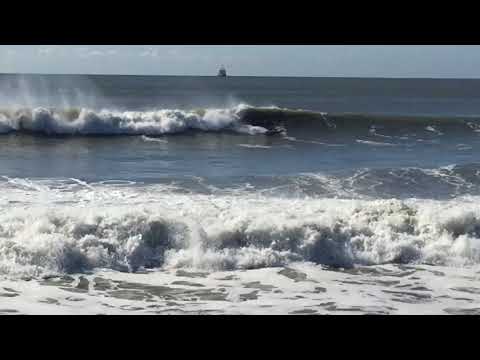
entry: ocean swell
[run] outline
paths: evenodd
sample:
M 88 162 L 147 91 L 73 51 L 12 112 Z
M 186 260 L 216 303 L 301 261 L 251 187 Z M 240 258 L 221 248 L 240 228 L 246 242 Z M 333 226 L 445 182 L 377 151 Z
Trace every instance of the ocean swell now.
M 476 117 L 464 118 L 459 117 L 443 118 L 427 116 L 404 116 L 360 114 L 331 114 L 301 110 L 284 109 L 275 107 L 257 107 L 241 104 L 230 108 L 218 109 L 209 108 L 192 110 L 164 109 L 145 111 L 132 111 L 94 110 L 83 108 L 59 109 L 38 108 L 16 109 L 0 109 L 0 133 L 22 132 L 46 135 L 80 135 L 84 136 L 95 135 L 135 135 L 156 136 L 194 131 L 213 132 L 228 131 L 253 135 L 283 133 L 287 130 L 296 128 L 311 129 L 326 133 L 337 133 L 366 134 L 389 138 L 420 131 L 426 134 L 441 136 L 457 133 L 477 134 L 480 130 L 480 123 Z

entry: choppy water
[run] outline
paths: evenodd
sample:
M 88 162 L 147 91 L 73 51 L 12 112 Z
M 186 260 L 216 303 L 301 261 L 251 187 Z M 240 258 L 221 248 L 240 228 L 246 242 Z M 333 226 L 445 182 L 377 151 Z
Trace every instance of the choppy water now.
M 480 81 L 454 80 L 420 80 L 236 78 L 19 76 L 0 75 L 0 313 L 305 313 L 389 313 L 478 313 L 480 290 L 478 283 L 480 256 L 480 164 L 478 158 L 480 130 Z

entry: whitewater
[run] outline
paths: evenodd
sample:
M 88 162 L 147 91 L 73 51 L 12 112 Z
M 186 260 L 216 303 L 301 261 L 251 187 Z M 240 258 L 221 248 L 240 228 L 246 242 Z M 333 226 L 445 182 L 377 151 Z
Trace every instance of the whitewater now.
M 190 130 L 211 131 L 229 130 L 242 133 L 252 134 L 261 134 L 267 132 L 265 128 L 242 124 L 238 113 L 245 109 L 247 105 L 240 105 L 230 109 L 208 109 L 196 111 L 188 111 L 164 109 L 155 111 L 139 112 L 123 112 L 107 110 L 96 111 L 88 109 L 69 109 L 61 111 L 43 108 L 0 110 L 0 133 L 21 132 L 27 132 L 48 135 L 161 135 L 178 133 Z
M 281 314 L 304 315 L 335 314 L 480 314 L 480 162 L 480 103 L 477 99 L 480 82 L 417 80 L 256 78 L 134 77 L 98 76 L 0 76 L 0 314 Z
M 124 183 L 89 184 L 74 180 L 54 185 L 9 178 L 4 182 L 0 202 L 0 271 L 3 289 L 2 307 L 21 312 L 48 313 L 48 303 L 61 307 L 60 312 L 100 313 L 203 313 L 230 313 L 261 312 L 270 306 L 277 312 L 320 313 L 398 313 L 424 311 L 426 307 L 418 304 L 430 304 L 429 311 L 436 312 L 457 307 L 459 297 L 466 304 L 477 302 L 479 293 L 475 287 L 480 261 L 480 209 L 478 198 L 463 198 L 450 201 L 305 199 L 289 200 L 242 193 L 218 196 L 172 193 L 172 188 L 162 186 L 132 187 Z M 439 276 L 448 277 L 452 290 L 443 288 L 446 284 L 434 278 Z M 398 300 L 393 307 L 384 305 L 391 297 Z M 337 298 L 341 283 L 347 289 Z M 347 292 L 356 301 L 353 307 L 351 298 L 345 302 Z M 381 285 L 391 290 L 380 290 Z

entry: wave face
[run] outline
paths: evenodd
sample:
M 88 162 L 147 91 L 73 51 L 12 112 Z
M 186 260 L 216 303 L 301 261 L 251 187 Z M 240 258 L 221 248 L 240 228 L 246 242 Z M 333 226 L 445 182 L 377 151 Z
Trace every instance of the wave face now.
M 420 263 L 454 265 L 478 264 L 480 260 L 480 202 L 478 197 L 467 197 L 445 201 L 423 200 L 376 200 L 298 199 L 267 198 L 256 194 L 222 195 L 176 194 L 167 186 L 136 187 L 120 183 L 88 184 L 78 181 L 65 188 L 51 186 L 20 179 L 10 179 L 3 187 L 0 197 L 0 272 L 13 276 L 34 276 L 52 273 L 73 273 L 103 268 L 134 272 L 143 268 L 193 268 L 209 270 L 249 269 L 282 266 L 299 261 L 338 267 L 395 263 Z
M 263 108 L 245 107 L 239 111 L 242 120 L 250 124 L 270 128 L 276 126 L 283 126 L 287 129 L 292 128 L 312 128 L 321 129 L 325 132 L 340 133 L 351 133 L 355 134 L 368 132 L 373 135 L 382 136 L 383 131 L 390 132 L 394 135 L 399 135 L 398 130 L 411 131 L 420 131 L 440 136 L 450 133 L 460 132 L 476 133 L 480 132 L 480 122 L 478 117 L 451 117 L 387 115 L 362 114 L 348 113 L 341 114 L 316 112 L 305 110 L 297 110 L 274 108 Z
M 421 116 L 383 116 L 364 114 L 331 114 L 309 111 L 284 109 L 273 107 L 253 107 L 242 104 L 230 108 L 220 109 L 203 109 L 187 111 L 183 110 L 165 109 L 146 111 L 114 111 L 106 110 L 96 111 L 83 108 L 73 108 L 64 110 L 41 108 L 13 109 L 0 109 L 0 133 L 25 132 L 49 135 L 131 135 L 157 136 L 180 133 L 193 130 L 209 132 L 230 131 L 252 135 L 278 133 L 280 128 L 314 128 L 323 132 L 363 134 L 367 131 L 373 135 L 385 136 L 389 132 L 397 136 L 399 131 L 420 131 L 439 136 L 459 132 L 480 133 L 480 123 L 477 118 L 462 118 L 458 117 L 444 118 Z

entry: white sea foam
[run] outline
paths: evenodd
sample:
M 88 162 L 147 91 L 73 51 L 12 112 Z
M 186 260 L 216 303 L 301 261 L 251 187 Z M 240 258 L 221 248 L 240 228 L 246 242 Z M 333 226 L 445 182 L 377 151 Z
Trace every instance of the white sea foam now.
M 3 182 L 0 198 L 0 271 L 11 276 L 15 275 L 75 272 L 97 268 L 107 268 L 134 271 L 143 267 L 163 267 L 168 268 L 191 267 L 210 270 L 259 268 L 284 265 L 297 261 L 337 266 L 350 266 L 356 264 L 413 263 L 423 262 L 452 265 L 476 264 L 480 262 L 480 206 L 477 198 L 464 198 L 446 201 L 406 200 L 379 200 L 299 199 L 265 198 L 257 194 L 219 195 L 181 195 L 161 186 L 138 187 L 96 184 L 87 186 L 72 182 L 69 189 L 24 181 Z
M 479 291 L 476 287 L 479 279 L 478 266 L 464 268 L 421 265 L 417 266 L 407 266 L 386 265 L 367 267 L 360 267 L 352 271 L 335 271 L 307 263 L 295 263 L 286 268 L 252 269 L 248 271 L 236 271 L 203 273 L 187 282 L 185 277 L 189 272 L 180 273 L 176 270 L 152 271 L 131 274 L 99 269 L 90 274 L 76 274 L 69 277 L 45 280 L 47 284 L 52 285 L 58 280 L 57 286 L 41 286 L 46 283 L 41 280 L 25 281 L 0 278 L 0 287 L 7 296 L 2 298 L 1 314 L 172 314 L 250 314 L 254 315 L 317 314 L 377 314 L 381 315 L 420 314 L 442 315 L 449 314 L 478 314 Z M 71 288 L 81 282 L 88 285 L 88 291 Z M 67 295 L 66 290 L 76 291 L 75 296 Z M 112 290 L 121 285 L 123 291 Z M 301 277 L 294 280 L 285 275 Z
M 456 147 L 457 150 L 460 151 L 468 151 L 473 149 L 473 147 L 469 145 L 463 144 L 457 144 Z
M 304 143 L 313 144 L 331 147 L 343 147 L 347 146 L 345 144 L 341 144 L 327 143 L 315 140 L 308 140 L 298 139 L 294 137 L 288 136 L 284 136 L 283 138 L 288 141 L 295 142 Z
M 164 109 L 155 111 L 147 111 L 143 112 L 127 111 L 123 112 L 106 110 L 96 111 L 85 109 L 72 109 L 64 111 L 41 108 L 9 110 L 0 110 L 0 133 L 5 133 L 19 131 L 26 131 L 51 135 L 139 135 L 154 136 L 184 132 L 189 130 L 210 131 L 217 131 L 228 130 L 253 135 L 266 133 L 268 130 L 262 127 L 245 124 L 240 121 L 239 112 L 246 109 L 247 105 L 240 105 L 225 109 L 208 109 L 196 111 L 191 111 Z
M 360 144 L 363 144 L 373 146 L 389 146 L 393 147 L 398 145 L 390 143 L 379 142 L 364 140 L 358 140 L 357 138 L 356 142 Z
M 260 145 L 244 144 L 238 144 L 239 147 L 241 147 L 253 149 L 269 149 L 273 146 Z
M 149 137 L 145 135 L 142 135 L 142 140 L 146 142 L 163 143 L 168 143 L 168 140 L 164 139 L 156 138 Z
M 440 136 L 444 134 L 435 127 L 433 126 L 428 126 L 424 129 L 430 132 L 432 132 Z

